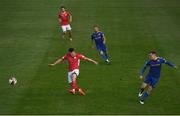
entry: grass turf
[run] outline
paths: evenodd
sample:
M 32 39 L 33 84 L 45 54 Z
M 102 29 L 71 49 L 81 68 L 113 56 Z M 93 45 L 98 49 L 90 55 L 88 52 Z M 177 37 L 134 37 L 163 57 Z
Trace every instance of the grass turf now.
M 179 92 L 180 88 L 180 71 L 171 69 L 165 65 L 163 69 L 160 81 L 152 96 L 148 98 L 146 104 L 142 106 L 138 102 L 137 91 L 140 84 L 139 76 L 138 72 L 147 58 L 147 53 L 151 50 L 155 50 L 162 56 L 178 65 L 180 64 L 180 41 L 179 37 L 180 23 L 180 1 L 178 0 L 113 0 L 66 0 L 12 0 L 1 0 L 0 7 L 0 56 L 0 73 L 1 77 L 0 86 L 0 114 L 180 114 L 180 96 Z M 101 65 L 97 66 L 90 63 L 81 62 L 81 67 L 80 76 L 78 80 L 78 84 L 87 90 L 87 95 L 83 97 L 70 95 L 66 90 L 67 84 L 67 66 L 65 63 L 52 68 L 50 68 L 46 65 L 66 53 L 67 47 L 76 47 L 78 51 L 87 56 L 99 61 Z M 90 36 L 94 24 L 100 25 L 107 36 L 107 44 L 109 51 L 110 60 L 112 61 L 112 65 L 105 65 L 100 57 L 95 50 L 91 49 Z M 67 6 L 73 16 L 73 21 L 72 25 L 73 29 L 74 42 L 72 43 L 66 40 L 61 40 L 57 16 L 58 9 L 61 4 Z M 8 79 L 11 75 L 15 75 L 18 80 L 18 84 L 14 87 L 8 86 Z

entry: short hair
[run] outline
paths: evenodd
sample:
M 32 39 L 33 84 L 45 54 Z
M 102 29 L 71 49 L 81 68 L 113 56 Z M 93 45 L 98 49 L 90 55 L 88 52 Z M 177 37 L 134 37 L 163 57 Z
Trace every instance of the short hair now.
M 72 52 L 76 50 L 74 48 L 70 48 L 69 47 L 68 52 L 72 53 Z
M 149 54 L 153 54 L 157 55 L 157 52 L 154 51 L 150 51 Z
M 97 25 L 92 26 L 95 28 L 95 27 L 99 28 L 99 26 Z
M 60 8 L 62 9 L 62 8 L 66 9 L 65 6 L 61 6 Z

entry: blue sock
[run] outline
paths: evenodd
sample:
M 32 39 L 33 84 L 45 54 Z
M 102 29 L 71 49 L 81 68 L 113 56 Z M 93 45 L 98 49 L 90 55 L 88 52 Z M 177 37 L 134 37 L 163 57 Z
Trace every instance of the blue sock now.
M 108 60 L 108 56 L 106 52 L 104 52 L 105 55 Z
M 149 95 L 150 94 L 146 92 L 148 91 L 144 92 L 141 98 L 139 99 L 144 101 L 146 97 L 147 98 Z
M 105 62 L 107 60 L 107 56 L 103 53 L 102 57 L 104 60 Z

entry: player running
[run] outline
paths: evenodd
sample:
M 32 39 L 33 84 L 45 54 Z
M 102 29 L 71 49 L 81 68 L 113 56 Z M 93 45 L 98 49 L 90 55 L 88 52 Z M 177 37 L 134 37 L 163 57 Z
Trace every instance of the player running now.
M 68 32 L 70 41 L 72 41 L 72 35 L 70 23 L 72 22 L 72 15 L 68 12 L 66 10 L 64 6 L 61 6 L 61 10 L 58 15 L 59 17 L 59 22 L 61 26 L 63 33 L 62 32 L 62 37 L 64 40 L 66 33 L 67 32 Z
M 96 47 L 99 53 L 102 57 L 106 63 L 107 64 L 111 63 L 110 62 L 108 59 L 107 50 L 105 43 L 106 45 L 106 38 L 103 32 L 101 32 L 98 26 L 94 26 L 94 32 L 91 36 L 92 41 L 92 45 L 94 40 L 95 41 Z
M 77 86 L 76 81 L 77 78 L 79 74 L 79 68 L 80 60 L 85 60 L 93 63 L 97 65 L 99 63 L 95 61 L 82 55 L 78 53 L 76 53 L 74 48 L 69 48 L 68 51 L 69 52 L 62 57 L 58 59 L 58 60 L 51 64 L 48 65 L 52 66 L 56 66 L 55 65 L 60 63 L 65 60 L 67 60 L 69 65 L 68 80 L 68 81 L 71 85 L 72 89 L 68 91 L 71 93 L 72 93 L 74 96 L 77 90 L 80 94 L 81 95 L 85 95 L 85 93 L 82 89 Z
M 150 68 L 149 72 L 144 80 L 144 81 L 141 86 L 139 94 L 140 99 L 140 103 L 143 104 L 144 104 L 144 100 L 149 96 L 153 89 L 154 88 L 156 87 L 156 83 L 157 84 L 160 77 L 161 69 L 161 67 L 163 63 L 166 64 L 171 67 L 176 68 L 178 67 L 173 64 L 167 61 L 163 58 L 162 57 L 158 57 L 156 52 L 153 51 L 149 53 L 149 58 L 150 60 L 146 62 L 144 66 L 140 72 L 140 79 L 143 80 L 143 75 L 147 67 L 151 67 Z M 147 91 L 144 92 L 144 91 L 147 86 Z

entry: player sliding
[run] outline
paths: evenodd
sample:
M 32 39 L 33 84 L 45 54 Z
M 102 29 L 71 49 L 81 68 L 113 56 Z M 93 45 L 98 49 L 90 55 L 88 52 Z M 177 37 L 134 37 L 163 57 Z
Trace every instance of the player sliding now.
M 72 89 L 68 91 L 71 93 L 72 93 L 74 96 L 77 90 L 80 94 L 81 95 L 85 95 L 85 93 L 82 89 L 77 86 L 76 81 L 77 77 L 79 74 L 79 68 L 80 60 L 85 60 L 91 62 L 95 64 L 97 64 L 99 63 L 95 61 L 80 54 L 75 52 L 74 48 L 69 48 L 68 51 L 69 52 L 62 57 L 58 59 L 58 60 L 51 64 L 48 65 L 52 66 L 56 66 L 54 65 L 61 63 L 62 61 L 67 60 L 69 65 L 68 80 L 68 81 L 71 85 Z
M 62 32 L 62 37 L 64 40 L 66 33 L 67 32 L 68 32 L 70 41 L 72 41 L 72 35 L 70 23 L 72 22 L 72 15 L 68 12 L 66 10 L 64 6 L 61 6 L 61 12 L 60 10 L 58 17 L 59 15 L 59 20 L 63 33 Z
M 140 79 L 143 80 L 143 75 L 147 67 L 149 66 L 150 68 L 149 72 L 144 80 L 144 81 L 141 86 L 139 94 L 140 99 L 140 103 L 143 104 L 144 104 L 144 100 L 149 96 L 153 89 L 154 87 L 155 89 L 156 84 L 157 84 L 160 77 L 161 67 L 163 63 L 166 64 L 171 67 L 176 68 L 178 67 L 173 64 L 167 61 L 163 58 L 162 57 L 158 57 L 156 52 L 153 51 L 149 53 L 149 61 L 146 62 L 140 73 Z M 147 86 L 147 91 L 144 92 L 144 91 Z
M 92 45 L 94 40 L 95 41 L 96 47 L 99 53 L 107 64 L 111 63 L 110 62 L 108 59 L 107 50 L 105 43 L 106 45 L 106 38 L 103 32 L 101 32 L 98 26 L 94 26 L 94 32 L 91 36 L 92 41 Z

